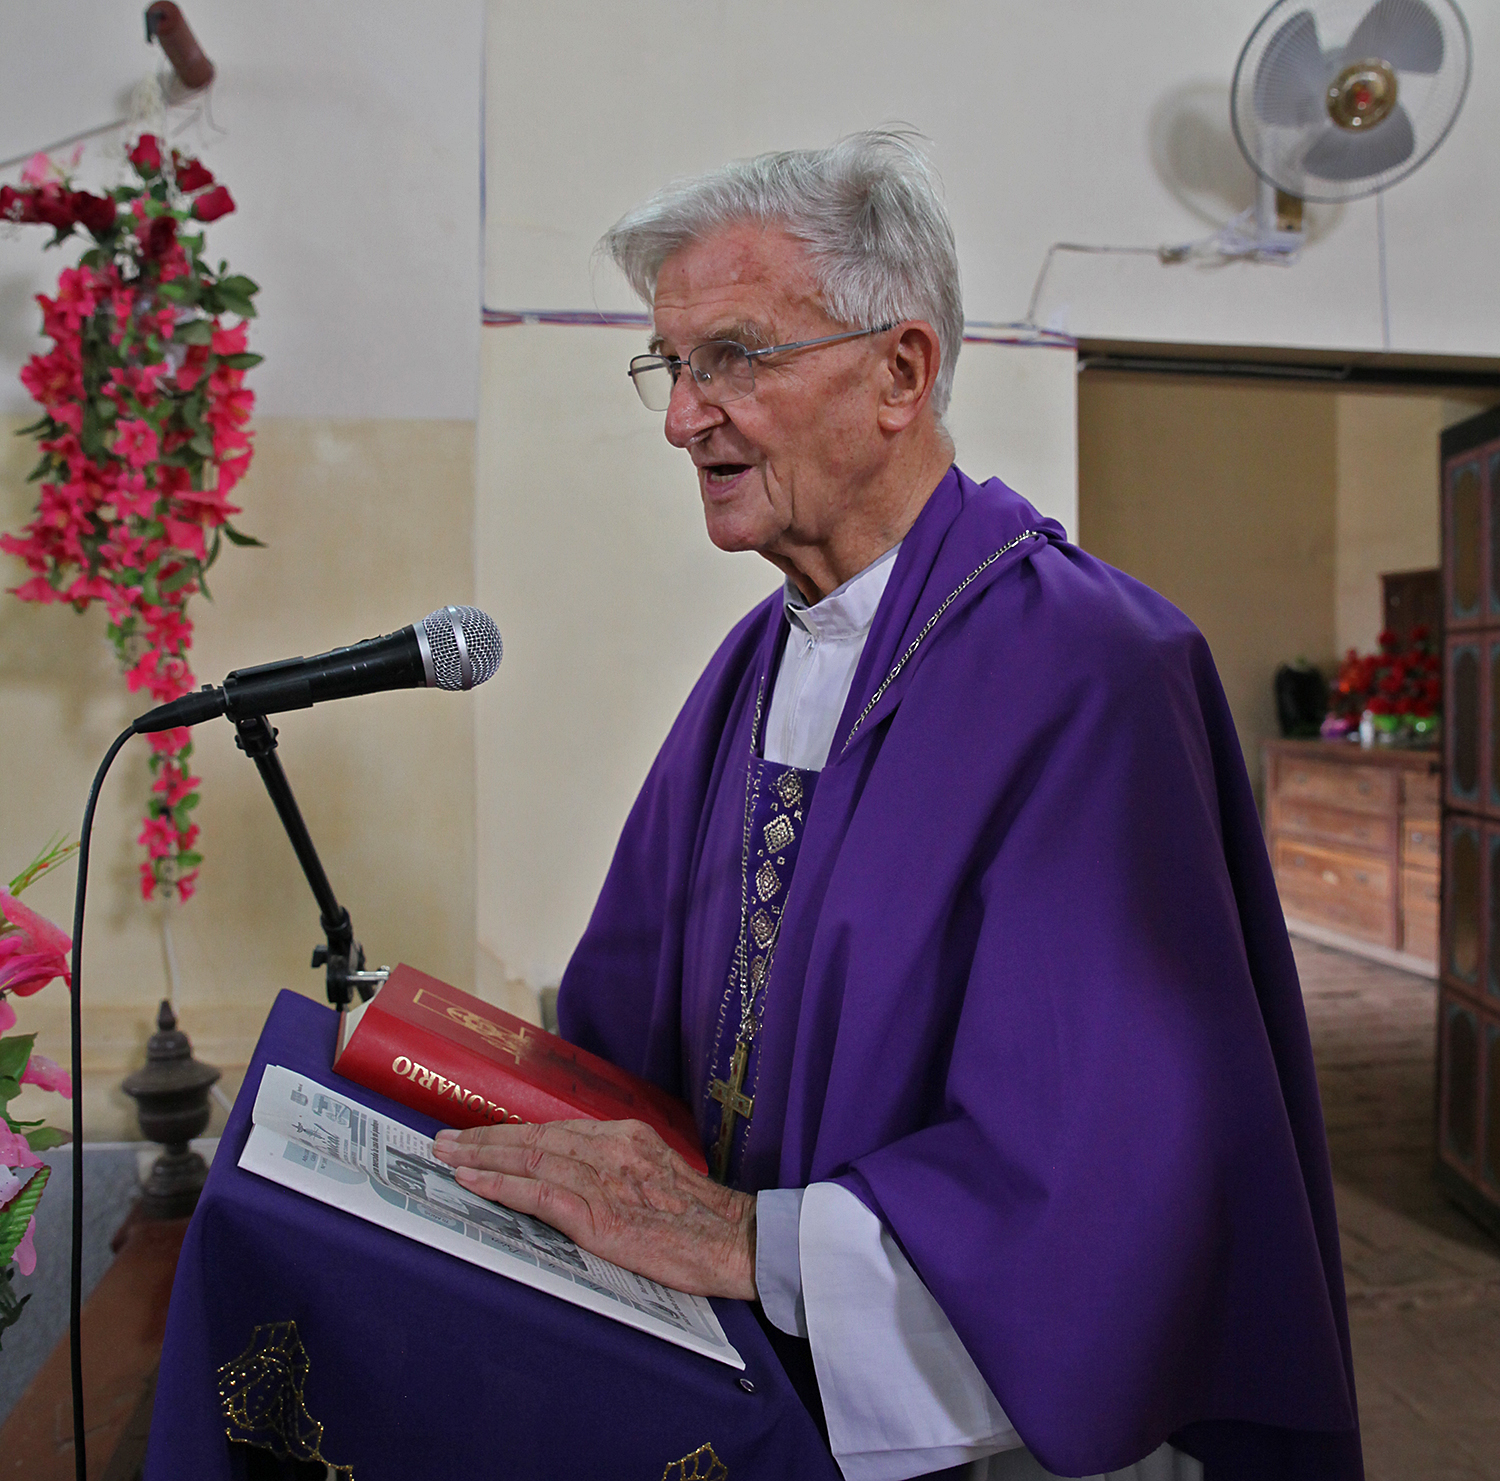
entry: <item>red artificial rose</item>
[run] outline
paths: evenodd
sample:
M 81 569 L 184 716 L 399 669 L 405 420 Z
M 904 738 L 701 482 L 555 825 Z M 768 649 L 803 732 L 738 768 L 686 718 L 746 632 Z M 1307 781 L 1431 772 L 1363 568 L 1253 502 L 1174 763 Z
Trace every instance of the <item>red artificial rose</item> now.
M 18 190 L 10 185 L 0 186 L 0 217 L 22 224 L 32 224 L 38 221 L 36 210 L 36 194 L 30 190 Z
M 54 185 L 42 188 L 37 194 L 35 205 L 35 220 L 54 227 L 59 233 L 69 231 L 75 223 L 76 215 L 71 195 Z
M 72 192 L 71 203 L 76 220 L 97 238 L 107 233 L 114 227 L 116 215 L 115 203 L 110 198 L 97 196 L 84 192 Z
M 235 203 L 226 187 L 216 186 L 195 199 L 192 206 L 192 217 L 204 222 L 211 222 L 235 210 Z
M 140 136 L 136 144 L 129 154 L 129 159 L 144 179 L 159 172 L 161 168 L 162 159 L 158 141 L 155 135 L 147 133 Z
M 214 176 L 198 159 L 178 155 L 174 153 L 174 160 L 177 186 L 182 192 L 191 193 L 214 184 Z
M 177 224 L 175 218 L 168 216 L 160 216 L 153 219 L 142 245 L 145 255 L 152 258 L 160 257 L 169 251 L 175 241 Z

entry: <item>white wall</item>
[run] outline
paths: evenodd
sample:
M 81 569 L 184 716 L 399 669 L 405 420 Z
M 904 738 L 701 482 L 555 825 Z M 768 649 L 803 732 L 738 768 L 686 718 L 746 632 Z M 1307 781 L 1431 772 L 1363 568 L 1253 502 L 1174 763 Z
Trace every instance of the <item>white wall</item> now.
M 969 318 L 1006 322 L 1022 317 L 1050 242 L 1156 245 L 1200 238 L 1251 202 L 1253 178 L 1230 136 L 1226 101 L 1237 53 L 1265 7 L 1261 0 L 925 0 L 758 1 L 754 5 L 657 0 L 605 7 L 587 0 L 489 0 L 486 302 L 496 308 L 635 308 L 612 271 L 589 272 L 589 250 L 604 227 L 671 175 L 694 172 L 736 155 L 827 142 L 849 130 L 903 118 L 929 135 L 957 230 Z M 1163 267 L 1155 259 L 1058 256 L 1038 315 L 1078 336 L 1377 349 L 1381 345 L 1374 205 L 1370 200 L 1313 213 L 1317 238 L 1296 266 Z M 1500 200 L 1493 160 L 1500 92 L 1491 85 L 1500 51 L 1500 6 L 1467 1 L 1475 48 L 1474 85 L 1452 134 L 1429 162 L 1386 196 L 1393 349 L 1482 355 L 1500 353 L 1500 298 L 1491 289 Z
M 309 3 L 305 0 L 192 0 L 184 14 L 219 73 L 211 91 L 212 124 L 187 130 L 178 146 L 200 155 L 231 191 L 239 210 L 207 228 L 207 253 L 262 284 L 251 348 L 267 357 L 251 378 L 261 416 L 473 418 L 478 382 L 480 79 L 484 22 L 482 0 L 448 0 L 418 8 L 401 0 Z M 67 0 L 66 5 L 0 0 L 0 160 L 123 115 L 136 82 L 165 64 L 160 48 L 145 45 L 141 5 L 127 0 Z M 49 228 L 0 226 L 0 412 L 27 412 L 32 404 L 15 377 L 25 359 L 41 347 L 34 293 L 53 290 L 59 271 L 83 250 L 78 237 L 44 254 Z M 97 188 L 121 179 L 120 134 L 89 143 L 79 179 Z

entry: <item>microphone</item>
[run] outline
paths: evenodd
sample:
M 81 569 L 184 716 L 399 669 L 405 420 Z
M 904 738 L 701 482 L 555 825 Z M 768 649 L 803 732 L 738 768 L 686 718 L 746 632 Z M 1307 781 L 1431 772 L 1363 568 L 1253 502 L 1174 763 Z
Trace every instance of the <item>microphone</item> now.
M 153 709 L 131 722 L 134 733 L 147 733 L 196 724 L 225 714 L 232 720 L 308 707 L 326 700 L 394 689 L 425 686 L 457 691 L 470 689 L 494 676 L 503 653 L 500 633 L 490 616 L 473 607 L 449 605 L 400 631 L 308 658 L 299 657 L 231 672 L 220 687 L 209 686 Z

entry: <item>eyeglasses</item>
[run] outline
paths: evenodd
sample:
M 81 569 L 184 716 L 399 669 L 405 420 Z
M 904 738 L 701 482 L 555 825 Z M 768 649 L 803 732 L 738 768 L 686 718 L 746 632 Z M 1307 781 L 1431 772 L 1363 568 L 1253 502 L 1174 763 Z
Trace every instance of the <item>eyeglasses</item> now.
M 758 358 L 870 336 L 895 327 L 899 320 L 869 328 L 753 350 L 731 340 L 711 340 L 695 347 L 686 358 L 650 354 L 633 357 L 628 372 L 644 405 L 652 411 L 667 411 L 673 390 L 684 367 L 690 372 L 701 399 L 716 406 L 748 395 L 755 389 L 754 364 Z

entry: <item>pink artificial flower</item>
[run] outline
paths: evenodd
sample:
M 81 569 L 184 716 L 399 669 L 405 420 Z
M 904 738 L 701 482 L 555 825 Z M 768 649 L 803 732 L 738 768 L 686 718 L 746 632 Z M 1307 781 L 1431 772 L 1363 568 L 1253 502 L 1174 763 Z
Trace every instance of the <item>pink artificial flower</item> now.
M 12 1254 L 12 1258 L 19 1272 L 23 1275 L 29 1276 L 35 1271 L 37 1260 L 33 1239 L 35 1228 L 35 1218 L 33 1215 L 28 1221 L 27 1228 Z
M 145 847 L 150 858 L 155 859 L 174 855 L 178 850 L 176 828 L 170 816 L 163 815 L 146 819 L 136 841 Z
M 159 454 L 159 443 L 156 431 L 146 422 L 136 419 L 125 419 L 117 422 L 116 437 L 113 450 L 116 456 L 122 458 L 134 468 L 139 469 L 156 460 Z
M 10 1005 L 6 995 L 0 993 L 0 1032 L 4 1032 L 14 1027 L 17 1021 L 17 1017 L 13 1009 Z M 0 1197 L 0 1202 L 4 1201 L 3 1197 Z
M 186 521 L 168 516 L 162 520 L 168 537 L 174 546 L 191 554 L 201 561 L 206 558 L 203 528 L 195 522 Z
M 14 929 L 0 937 L 0 990 L 27 997 L 60 976 L 66 984 L 71 985 L 69 958 L 72 939 L 53 924 L 21 902 L 7 890 L 0 888 L 0 912 Z
M 199 871 L 195 869 L 186 874 L 179 876 L 175 883 L 180 900 L 185 903 L 194 893 Z
M 67 1096 L 72 1096 L 72 1086 L 71 1075 L 48 1057 L 34 1052 L 30 1057 L 21 1077 L 21 1084 L 34 1084 L 45 1090 L 52 1091 Z
M 20 177 L 22 184 L 33 187 L 39 187 L 46 183 L 61 178 L 62 173 L 53 163 L 47 154 L 39 152 L 32 156 L 23 169 Z
M 185 726 L 171 729 L 150 734 L 149 739 L 153 751 L 159 755 L 170 755 L 181 751 L 191 740 L 190 730 Z
M 168 807 L 174 807 L 186 796 L 191 795 L 200 783 L 201 778 L 187 774 L 185 769 L 169 764 L 164 766 L 161 773 L 153 784 L 153 791 L 160 794 Z
M 246 326 L 242 323 L 230 329 L 218 328 L 213 333 L 210 348 L 215 355 L 228 355 L 242 353 L 246 350 L 247 334 Z
M 45 356 L 35 355 L 22 369 L 20 379 L 35 400 L 44 406 L 51 407 L 66 401 L 81 398 L 84 392 L 80 366 L 76 358 L 58 348 Z
M 42 1159 L 33 1151 L 23 1135 L 0 1123 L 0 1167 L 14 1168 L 21 1167 L 38 1167 L 42 1165 Z

